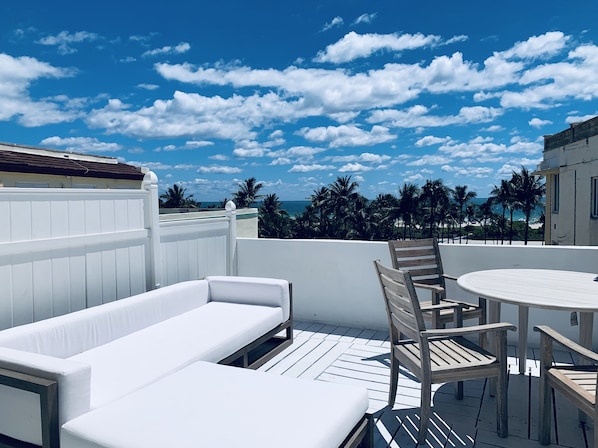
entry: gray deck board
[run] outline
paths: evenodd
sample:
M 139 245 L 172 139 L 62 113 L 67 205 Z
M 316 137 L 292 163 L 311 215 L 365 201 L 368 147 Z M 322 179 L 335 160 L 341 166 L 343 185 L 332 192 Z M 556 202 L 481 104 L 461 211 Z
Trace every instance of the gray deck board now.
M 374 435 L 374 448 L 414 447 L 419 415 L 420 384 L 405 371 L 401 371 L 396 402 L 393 410 L 387 407 L 389 384 L 389 345 L 387 332 L 303 322 L 296 322 L 294 334 L 295 339 L 292 345 L 259 369 L 275 374 L 364 387 L 368 389 L 370 399 L 369 412 L 373 414 L 376 428 Z M 496 436 L 495 399 L 485 392 L 485 380 L 465 381 L 464 400 L 455 400 L 452 384 L 433 385 L 433 416 L 430 422 L 427 443 L 428 447 L 477 447 L 482 448 L 539 446 L 537 441 L 539 354 L 538 348 L 528 348 L 525 375 L 518 375 L 518 347 L 508 346 L 509 378 L 509 437 L 502 439 Z M 577 411 L 564 398 L 556 396 L 559 444 L 555 444 L 553 428 L 553 447 L 587 447 L 585 440 L 592 440 L 594 427 L 590 419 L 586 424 L 579 424 Z M 570 363 L 575 362 L 567 352 L 555 352 L 555 362 Z M 528 396 L 533 400 L 530 406 Z

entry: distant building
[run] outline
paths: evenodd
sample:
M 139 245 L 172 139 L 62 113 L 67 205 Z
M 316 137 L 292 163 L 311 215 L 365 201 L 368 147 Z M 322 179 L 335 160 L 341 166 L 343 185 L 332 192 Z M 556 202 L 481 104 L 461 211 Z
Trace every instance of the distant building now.
M 568 129 L 553 135 L 544 136 L 543 162 L 538 166 L 538 173 L 546 177 L 545 243 L 556 245 L 598 245 L 598 116 L 584 122 L 572 124 Z
M 6 143 L 0 143 L 0 187 L 77 188 L 96 188 L 103 189 L 130 188 L 137 189 L 141 188 L 144 176 L 147 171 L 141 168 L 119 162 L 116 158 L 66 152 L 18 145 Z

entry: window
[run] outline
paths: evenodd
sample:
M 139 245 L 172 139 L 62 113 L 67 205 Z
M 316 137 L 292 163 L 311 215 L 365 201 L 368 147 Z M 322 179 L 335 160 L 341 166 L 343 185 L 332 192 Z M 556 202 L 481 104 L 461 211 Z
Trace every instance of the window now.
M 558 213 L 559 211 L 559 198 L 560 186 L 559 184 L 560 178 L 558 173 L 552 175 L 552 189 L 551 193 L 552 207 L 552 212 L 554 213 Z
M 592 177 L 591 180 L 591 216 L 594 218 L 598 218 L 598 177 Z

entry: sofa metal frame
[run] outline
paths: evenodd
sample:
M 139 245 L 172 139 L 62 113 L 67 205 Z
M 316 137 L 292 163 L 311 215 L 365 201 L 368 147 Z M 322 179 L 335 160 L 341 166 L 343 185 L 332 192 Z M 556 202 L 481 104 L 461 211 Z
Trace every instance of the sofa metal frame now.
M 39 395 L 41 413 L 42 447 L 47 448 L 59 448 L 59 430 L 57 386 L 56 381 L 38 377 L 0 368 L 0 385 L 6 386 L 34 393 Z M 29 448 L 38 446 L 18 440 L 0 434 L 0 448 Z

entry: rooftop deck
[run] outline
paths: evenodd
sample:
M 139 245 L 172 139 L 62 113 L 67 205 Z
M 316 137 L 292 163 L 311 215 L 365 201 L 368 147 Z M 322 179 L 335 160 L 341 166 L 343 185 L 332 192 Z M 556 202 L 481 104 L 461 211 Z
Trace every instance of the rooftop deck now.
M 357 385 L 368 389 L 370 400 L 369 412 L 373 414 L 376 427 L 374 438 L 374 448 L 414 446 L 419 414 L 419 383 L 410 377 L 408 371 L 401 372 L 396 403 L 393 409 L 389 409 L 386 402 L 389 386 L 389 350 L 388 334 L 384 332 L 295 321 L 295 340 L 292 346 L 259 369 L 270 373 L 314 380 Z M 486 385 L 484 380 L 465 382 L 465 397 L 461 402 L 454 398 L 452 384 L 433 385 L 433 416 L 427 438 L 428 447 L 516 447 L 539 446 L 537 439 L 539 354 L 537 349 L 529 348 L 526 375 L 518 375 L 517 346 L 509 346 L 509 438 L 501 439 L 496 434 L 495 400 L 484 392 Z M 550 446 L 575 447 L 587 447 L 591 445 L 593 426 L 591 420 L 583 424 L 578 422 L 578 412 L 563 398 L 556 395 L 558 443 Z M 571 356 L 564 352 L 558 353 L 557 362 L 573 363 Z M 553 423 L 552 442 L 556 441 Z

